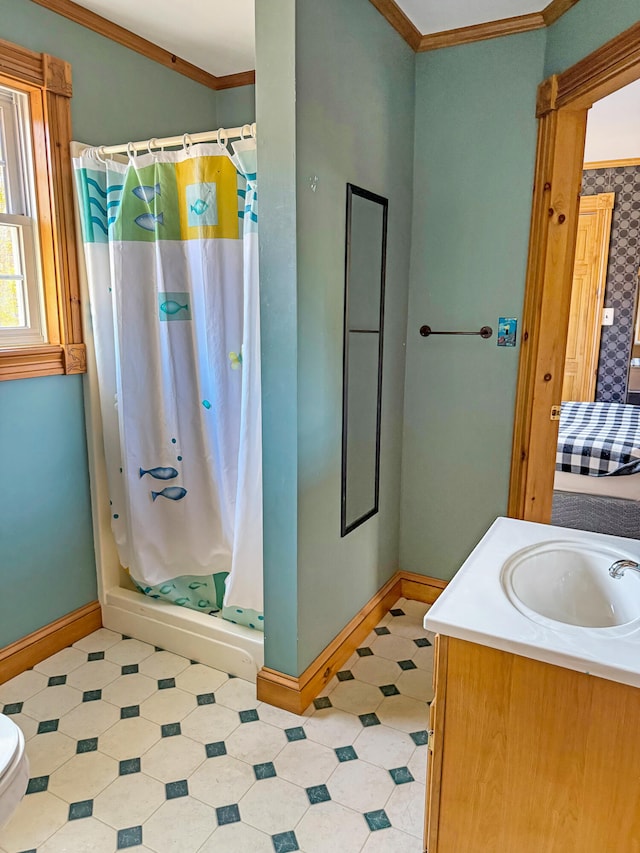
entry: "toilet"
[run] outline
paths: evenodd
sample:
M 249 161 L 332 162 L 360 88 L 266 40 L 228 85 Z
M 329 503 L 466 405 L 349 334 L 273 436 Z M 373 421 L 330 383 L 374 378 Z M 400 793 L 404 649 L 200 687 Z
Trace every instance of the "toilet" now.
M 7 716 L 0 714 L 0 828 L 7 823 L 20 802 L 26 791 L 29 778 L 29 765 L 25 750 L 25 743 L 23 734 L 19 727 Z

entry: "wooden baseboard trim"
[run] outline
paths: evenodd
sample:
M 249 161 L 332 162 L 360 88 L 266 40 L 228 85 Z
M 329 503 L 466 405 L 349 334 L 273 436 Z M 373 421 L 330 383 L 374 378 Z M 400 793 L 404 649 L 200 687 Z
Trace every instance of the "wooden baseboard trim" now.
M 0 650 L 0 684 L 31 668 L 48 657 L 96 630 L 102 626 L 101 608 L 98 601 L 94 601 L 70 613 Z
M 259 700 L 300 715 L 320 693 L 400 596 L 427 603 L 434 603 L 448 582 L 412 573 L 399 571 L 379 590 L 299 677 L 294 677 L 263 666 L 257 677 L 257 695 Z
M 402 597 L 428 604 L 433 604 L 444 590 L 449 582 L 439 579 L 425 576 L 415 573 L 401 571 L 397 574 L 400 574 L 401 592 Z

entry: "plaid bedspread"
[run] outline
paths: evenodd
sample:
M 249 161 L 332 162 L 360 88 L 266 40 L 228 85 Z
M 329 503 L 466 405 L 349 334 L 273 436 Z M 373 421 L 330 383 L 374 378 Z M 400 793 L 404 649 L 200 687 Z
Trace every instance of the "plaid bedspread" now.
M 640 473 L 640 406 L 606 403 L 562 402 L 555 470 L 592 476 L 613 476 Z

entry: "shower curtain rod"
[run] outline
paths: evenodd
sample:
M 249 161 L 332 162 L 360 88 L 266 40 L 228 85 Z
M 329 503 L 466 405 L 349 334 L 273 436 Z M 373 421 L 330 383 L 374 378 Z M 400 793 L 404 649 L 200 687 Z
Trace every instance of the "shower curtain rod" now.
M 112 154 L 130 153 L 183 145 L 187 147 L 193 144 L 215 141 L 223 143 L 233 139 L 241 139 L 251 137 L 256 138 L 256 123 L 228 129 L 222 128 L 215 131 L 200 132 L 191 134 L 187 132 L 181 136 L 175 136 L 158 139 L 154 137 L 147 140 L 108 146 L 91 147 L 91 150 L 98 151 L 101 156 Z

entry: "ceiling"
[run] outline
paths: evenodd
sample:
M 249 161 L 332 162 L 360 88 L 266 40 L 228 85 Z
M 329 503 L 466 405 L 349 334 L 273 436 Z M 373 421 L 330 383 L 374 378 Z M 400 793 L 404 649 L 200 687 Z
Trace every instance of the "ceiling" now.
M 640 158 L 640 80 L 623 88 L 609 96 L 595 103 L 588 115 L 587 134 L 585 152 L 585 162 Z
M 149 0 L 145 3 L 128 0 L 76 0 L 78 4 L 154 43 L 196 66 L 217 76 L 224 76 L 255 69 L 254 0 Z M 539 0 L 397 0 L 398 4 L 423 35 L 540 11 L 544 3 Z
M 477 24 L 540 11 L 546 3 L 539 0 L 395 0 L 404 12 L 423 35 Z
M 254 0 L 154 0 L 135 2 L 129 0 L 79 0 L 78 4 L 127 29 L 216 76 L 222 76 L 253 70 L 255 65 Z

